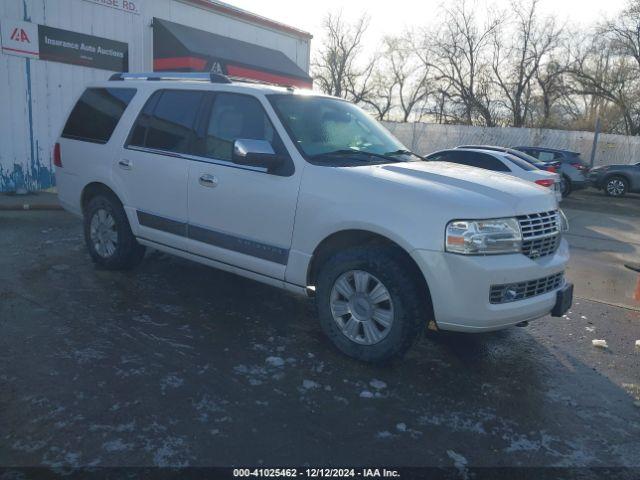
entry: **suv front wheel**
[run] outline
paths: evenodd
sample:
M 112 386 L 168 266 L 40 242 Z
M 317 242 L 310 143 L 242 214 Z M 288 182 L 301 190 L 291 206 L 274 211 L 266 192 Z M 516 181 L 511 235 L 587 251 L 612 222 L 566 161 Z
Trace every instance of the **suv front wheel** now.
M 138 243 L 133 235 L 125 212 L 120 202 L 111 196 L 99 194 L 90 200 L 84 212 L 84 236 L 87 247 L 94 263 L 107 270 L 126 270 L 135 267 L 142 259 L 146 249 Z
M 404 355 L 428 323 L 425 294 L 419 287 L 405 261 L 393 248 L 370 247 L 366 248 L 354 248 L 334 255 L 320 269 L 317 283 L 316 300 L 321 327 L 336 347 L 344 353 L 359 360 L 371 362 L 382 362 Z

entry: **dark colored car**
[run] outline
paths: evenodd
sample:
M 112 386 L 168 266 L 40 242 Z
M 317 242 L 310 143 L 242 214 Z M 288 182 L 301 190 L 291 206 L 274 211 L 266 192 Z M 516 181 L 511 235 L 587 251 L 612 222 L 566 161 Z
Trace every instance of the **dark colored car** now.
M 612 165 L 596 167 L 589 172 L 589 181 L 593 187 L 603 190 L 608 196 L 619 197 L 628 193 L 640 193 L 640 163 L 635 164 L 621 165 Z
M 462 145 L 455 148 L 462 149 L 474 149 L 494 151 L 508 153 L 521 159 L 542 170 L 546 170 L 553 173 L 558 173 L 562 162 L 556 161 L 541 161 L 530 155 L 522 151 L 506 147 L 487 145 Z
M 522 146 L 514 147 L 514 148 L 530 155 L 543 162 L 550 162 L 548 161 L 560 162 L 560 168 L 558 172 L 562 175 L 563 181 L 562 185 L 563 191 L 563 197 L 567 196 L 574 190 L 585 188 L 589 185 L 587 175 L 589 171 L 589 165 L 580 157 L 580 153 L 572 151 L 542 147 Z

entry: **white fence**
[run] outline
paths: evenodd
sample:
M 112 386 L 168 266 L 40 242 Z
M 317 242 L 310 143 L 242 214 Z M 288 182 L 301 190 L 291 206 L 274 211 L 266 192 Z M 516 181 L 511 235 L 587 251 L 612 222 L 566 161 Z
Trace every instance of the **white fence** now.
M 467 144 L 509 146 L 540 146 L 570 150 L 580 152 L 584 160 L 589 162 L 594 138 L 594 132 L 550 130 L 546 129 L 486 127 L 416 123 L 407 123 L 385 122 L 385 126 L 409 148 L 419 154 L 426 154 L 439 150 Z M 595 165 L 640 163 L 640 137 L 606 134 L 600 134 L 596 151 Z

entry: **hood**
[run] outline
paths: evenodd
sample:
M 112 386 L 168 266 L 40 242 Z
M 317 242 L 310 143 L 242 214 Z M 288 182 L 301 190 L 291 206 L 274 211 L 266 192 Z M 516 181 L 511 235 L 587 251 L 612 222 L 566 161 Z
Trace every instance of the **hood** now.
M 417 188 L 440 192 L 452 203 L 463 206 L 470 210 L 484 210 L 489 218 L 504 215 L 519 215 L 557 209 L 557 201 L 550 189 L 509 175 L 468 166 L 445 162 L 406 162 L 369 167 L 369 173 L 375 177 Z

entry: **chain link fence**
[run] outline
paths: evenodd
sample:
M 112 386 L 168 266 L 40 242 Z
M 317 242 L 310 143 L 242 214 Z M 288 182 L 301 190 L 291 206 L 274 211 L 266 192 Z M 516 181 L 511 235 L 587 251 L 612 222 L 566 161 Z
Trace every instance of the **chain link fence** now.
M 552 130 L 546 129 L 486 127 L 417 123 L 383 122 L 385 126 L 409 148 L 417 153 L 424 155 L 439 150 L 466 144 L 493 145 L 512 147 L 517 146 L 538 146 L 576 151 L 581 153 L 582 158 L 588 163 L 590 160 L 594 136 L 594 132 Z M 625 164 L 640 162 L 640 137 L 606 134 L 600 134 L 595 157 L 594 165 Z

